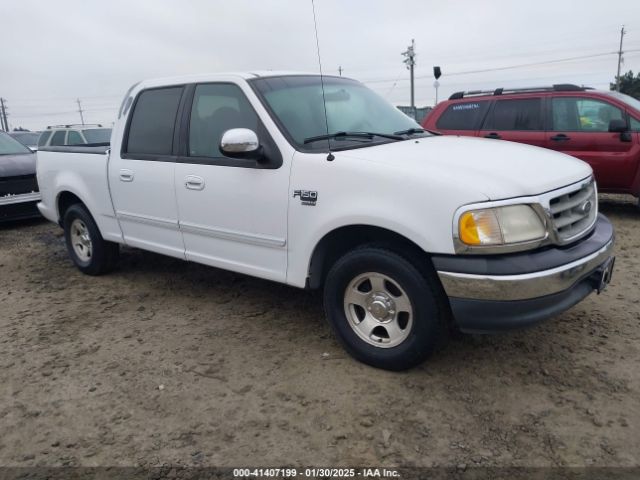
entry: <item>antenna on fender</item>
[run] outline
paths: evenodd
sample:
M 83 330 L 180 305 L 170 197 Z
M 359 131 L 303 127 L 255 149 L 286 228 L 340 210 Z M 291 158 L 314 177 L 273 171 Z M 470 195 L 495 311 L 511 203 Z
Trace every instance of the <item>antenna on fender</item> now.
M 325 94 L 322 69 L 320 51 L 319 42 L 314 0 L 311 0 L 312 6 L 315 33 L 317 52 L 320 74 L 321 87 L 322 93 L 323 107 L 325 120 L 326 132 L 327 136 L 329 136 L 329 130 Z M 332 154 L 331 149 L 330 138 L 327 138 L 327 141 L 329 153 L 327 157 L 327 161 L 333 161 L 336 157 Z

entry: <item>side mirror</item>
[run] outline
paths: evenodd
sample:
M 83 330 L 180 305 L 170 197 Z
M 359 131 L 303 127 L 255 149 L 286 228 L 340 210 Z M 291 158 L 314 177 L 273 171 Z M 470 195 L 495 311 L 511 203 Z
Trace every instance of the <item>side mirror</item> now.
M 612 119 L 614 120 L 610 120 L 609 125 L 608 131 L 610 132 L 617 133 L 622 133 L 628 131 L 628 129 L 626 121 L 621 119 Z
M 258 159 L 262 158 L 262 150 L 257 135 L 253 130 L 244 128 L 234 128 L 224 132 L 220 142 L 220 149 L 223 154 L 231 158 Z

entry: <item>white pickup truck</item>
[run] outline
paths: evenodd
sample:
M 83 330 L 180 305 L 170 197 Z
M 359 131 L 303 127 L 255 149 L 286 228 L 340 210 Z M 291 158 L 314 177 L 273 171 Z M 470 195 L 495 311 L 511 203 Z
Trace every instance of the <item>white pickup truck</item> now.
M 598 211 L 597 190 L 588 164 L 557 152 L 508 142 L 437 135 L 426 131 L 357 81 L 337 77 L 269 72 L 187 76 L 145 81 L 133 86 L 123 99 L 109 147 L 46 147 L 38 151 L 37 178 L 42 194 L 40 213 L 63 227 L 70 256 L 80 270 L 94 276 L 113 268 L 121 244 L 305 288 L 323 288 L 325 312 L 337 337 L 354 357 L 373 366 L 396 370 L 408 368 L 424 360 L 454 329 L 470 332 L 492 332 L 527 326 L 562 312 L 608 283 L 613 265 L 613 226 Z

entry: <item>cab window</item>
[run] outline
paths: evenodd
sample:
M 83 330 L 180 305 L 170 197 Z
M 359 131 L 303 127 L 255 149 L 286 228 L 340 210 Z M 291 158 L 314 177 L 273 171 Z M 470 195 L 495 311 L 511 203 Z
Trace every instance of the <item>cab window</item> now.
M 477 130 L 487 110 L 489 103 L 488 101 L 474 101 L 470 102 L 450 104 L 436 122 L 436 128 L 446 130 Z
M 609 132 L 609 122 L 616 119 L 623 120 L 625 115 L 621 109 L 605 102 L 597 100 L 577 97 L 568 97 L 564 98 L 553 98 L 551 102 L 552 130 L 558 131 Z
M 146 90 L 140 93 L 133 110 L 128 133 L 126 153 L 148 155 L 167 156 L 172 154 L 174 130 L 180 100 L 183 90 L 183 86 L 177 87 L 162 88 Z
M 230 84 L 204 84 L 196 86 L 191 113 L 189 129 L 189 157 L 202 157 L 219 158 L 224 156 L 219 147 L 222 136 L 227 130 L 235 128 L 246 128 L 258 133 L 258 117 L 244 94 L 238 86 Z
M 630 117 L 630 129 L 633 131 L 640 131 L 640 120 L 637 119 L 633 117 Z
M 498 100 L 489 114 L 482 129 L 484 130 L 525 131 L 538 131 L 543 129 L 542 122 L 541 105 L 542 103 L 540 98 L 533 98 L 529 99 Z

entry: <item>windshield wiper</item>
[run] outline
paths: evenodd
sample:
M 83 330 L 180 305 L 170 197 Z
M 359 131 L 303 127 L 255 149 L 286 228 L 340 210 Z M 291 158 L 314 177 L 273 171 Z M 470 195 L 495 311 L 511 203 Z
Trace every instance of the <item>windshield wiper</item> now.
M 395 135 L 410 135 L 420 133 L 424 133 L 425 131 L 424 129 L 420 128 L 415 128 L 411 128 L 394 132 Z
M 425 132 L 429 133 L 433 135 L 441 135 L 441 133 L 435 131 L 422 129 L 423 128 L 410 128 L 405 130 L 394 132 L 395 135 L 411 135 L 419 133 L 425 133 Z
M 325 140 L 349 137 L 372 139 L 377 136 L 378 137 L 387 138 L 395 140 L 403 140 L 403 137 L 396 134 L 392 134 L 369 132 L 351 132 L 341 131 L 332 134 L 328 134 L 310 137 L 304 139 L 304 144 L 306 144 L 317 141 L 321 140 Z

